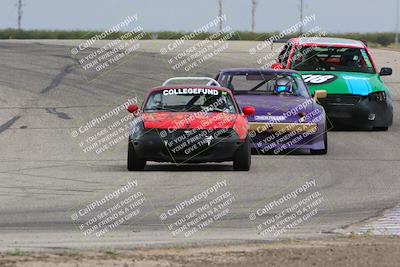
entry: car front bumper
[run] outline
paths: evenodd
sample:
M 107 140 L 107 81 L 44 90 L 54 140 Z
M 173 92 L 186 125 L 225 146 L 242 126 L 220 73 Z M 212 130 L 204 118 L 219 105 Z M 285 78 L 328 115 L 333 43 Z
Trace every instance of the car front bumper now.
M 170 133 L 163 137 L 162 130 L 153 129 L 151 130 L 143 131 L 140 135 L 132 137 L 130 141 L 133 145 L 136 153 L 143 159 L 148 161 L 182 163 L 196 163 L 217 162 L 232 161 L 235 153 L 240 146 L 244 144 L 245 140 L 241 140 L 233 133 L 228 134 L 230 135 L 219 136 L 207 141 L 203 138 L 198 140 L 195 142 L 186 140 L 185 145 L 182 145 L 185 140 L 176 144 L 174 140 L 178 140 L 184 135 L 183 130 L 179 130 L 173 133 Z
M 325 110 L 327 115 L 327 119 L 335 126 L 344 126 L 363 129 L 371 129 L 377 127 L 391 127 L 393 120 L 393 108 L 391 99 L 389 98 L 384 101 L 373 101 L 369 100 L 368 96 L 338 95 L 329 95 L 326 99 L 322 100 L 321 103 Z
M 268 123 L 250 122 L 250 135 L 252 138 L 252 148 L 258 150 L 263 153 L 271 153 L 278 154 L 287 150 L 302 149 L 311 149 L 315 150 L 324 149 L 324 136 L 326 129 L 325 123 L 318 124 L 316 123 Z

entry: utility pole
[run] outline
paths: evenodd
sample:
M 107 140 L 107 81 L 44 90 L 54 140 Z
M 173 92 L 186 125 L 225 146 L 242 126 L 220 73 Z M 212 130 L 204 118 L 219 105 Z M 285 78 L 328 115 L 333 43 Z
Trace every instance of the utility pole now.
M 304 18 L 303 14 L 304 10 L 303 0 L 300 0 L 300 22 L 304 21 L 303 20 L 303 16 Z M 304 34 L 303 33 L 303 26 L 301 23 L 300 31 L 300 35 Z
M 20 31 L 21 27 L 21 22 L 23 13 L 22 8 L 22 0 L 18 0 L 17 4 L 18 6 L 18 13 L 17 22 L 18 28 Z
M 222 0 L 218 0 L 219 9 L 219 13 L 218 11 L 220 21 L 219 24 L 219 32 L 222 32 L 223 28 L 223 22 L 221 18 L 222 18 L 223 14 L 223 9 Z
M 395 43 L 396 47 L 400 46 L 399 45 L 399 24 L 400 16 L 399 11 L 400 13 L 399 7 L 400 9 L 400 3 L 399 5 L 400 0 L 397 0 L 396 11 L 396 26 Z
M 255 25 L 256 27 L 255 22 L 256 12 L 257 4 L 257 0 L 251 0 L 252 2 L 252 20 L 251 31 L 254 32 L 255 32 Z

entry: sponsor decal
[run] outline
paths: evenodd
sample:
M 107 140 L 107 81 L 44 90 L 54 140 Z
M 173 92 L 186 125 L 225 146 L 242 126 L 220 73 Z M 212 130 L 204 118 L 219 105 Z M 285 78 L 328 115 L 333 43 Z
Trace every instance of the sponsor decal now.
M 283 121 L 287 118 L 284 116 L 278 116 L 262 115 L 257 115 L 253 117 L 256 119 L 254 120 L 259 121 L 272 121 L 276 122 Z
M 310 74 L 305 74 L 307 75 L 302 75 L 303 78 L 306 83 L 310 85 L 320 84 L 324 84 L 332 82 L 337 79 L 337 76 L 333 75 L 328 75 Z
M 346 83 L 348 89 L 350 93 L 357 95 L 368 95 L 372 90 L 371 84 L 369 83 L 369 79 L 365 77 L 347 76 L 343 76 L 344 79 Z
M 366 77 L 347 76 L 347 75 L 342 77 L 346 80 L 364 80 L 368 81 L 370 79 Z
M 201 94 L 208 95 L 218 95 L 219 93 L 219 91 L 215 89 L 199 88 L 182 88 L 178 89 L 169 89 L 163 90 L 163 95 L 167 96 L 168 95 L 188 95 L 192 94 L 197 95 Z

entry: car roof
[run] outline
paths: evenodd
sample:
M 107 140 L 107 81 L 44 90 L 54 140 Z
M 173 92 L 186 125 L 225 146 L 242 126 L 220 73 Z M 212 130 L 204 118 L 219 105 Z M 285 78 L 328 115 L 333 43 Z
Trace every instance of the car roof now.
M 196 88 L 213 89 L 221 91 L 224 91 L 228 93 L 232 99 L 235 107 L 236 111 L 239 112 L 239 107 L 237 103 L 231 90 L 227 88 L 223 87 L 215 86 L 191 85 L 189 83 L 188 85 L 170 86 L 160 86 L 152 88 L 148 93 L 145 101 L 144 102 L 145 104 L 153 92 L 162 91 L 162 90 L 171 89 L 175 89 L 192 88 Z
M 303 37 L 299 38 L 293 38 L 288 41 L 295 44 L 295 45 L 304 46 L 316 45 L 319 46 L 333 46 L 342 47 L 361 48 L 366 48 L 366 45 L 361 41 L 349 39 L 339 38 L 334 38 L 320 37 L 316 38 L 312 37 L 304 38 L 306 37 Z
M 300 75 L 301 74 L 297 71 L 288 69 L 283 69 L 263 68 L 229 68 L 225 69 L 221 69 L 220 72 L 221 73 L 254 73 L 259 74 L 257 73 L 268 74 L 291 74 L 295 73 Z

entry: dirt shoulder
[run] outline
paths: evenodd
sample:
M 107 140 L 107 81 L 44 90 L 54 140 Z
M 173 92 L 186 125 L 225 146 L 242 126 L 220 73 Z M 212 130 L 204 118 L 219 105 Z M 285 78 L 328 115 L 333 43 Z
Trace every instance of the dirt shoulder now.
M 400 237 L 346 237 L 327 240 L 293 241 L 256 244 L 196 247 L 184 248 L 180 247 L 166 248 L 153 248 L 117 251 L 86 252 L 78 251 L 27 253 L 16 250 L 11 252 L 0 254 L 0 266 L 27 266 L 38 267 L 57 266 L 62 267 L 77 266 L 81 267 L 98 266 L 144 266 L 148 267 L 157 266 L 322 266 L 326 267 L 333 266 L 399 266 L 400 258 Z

